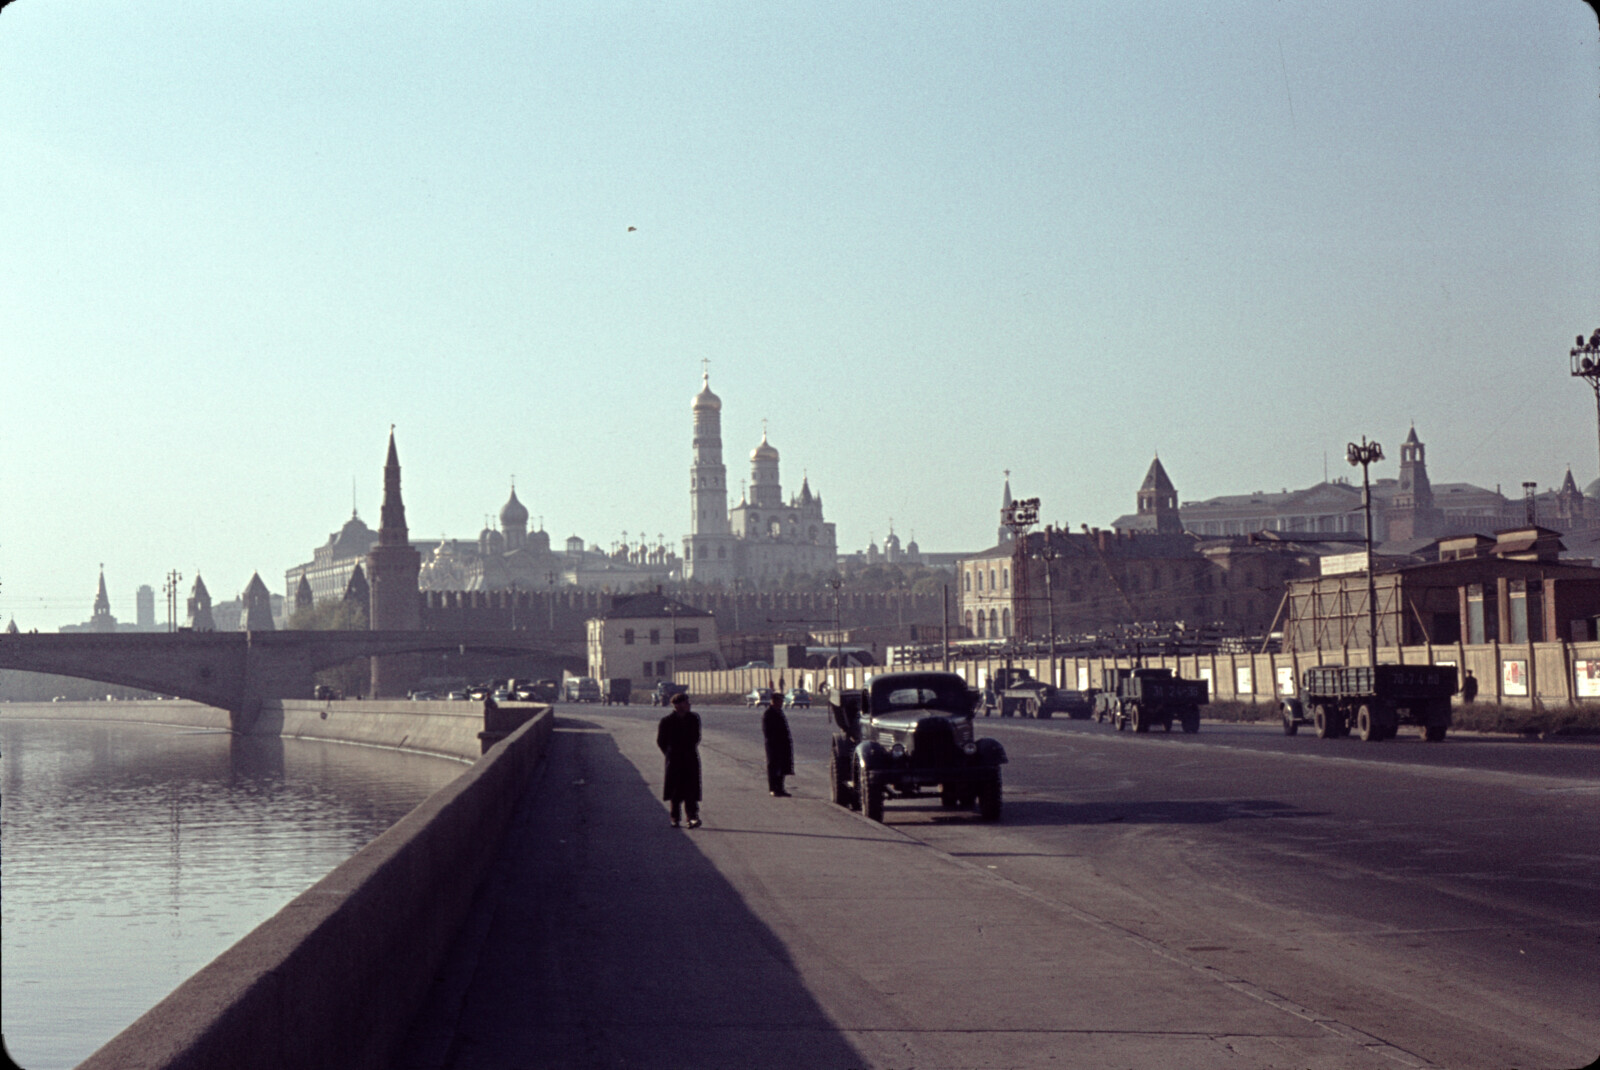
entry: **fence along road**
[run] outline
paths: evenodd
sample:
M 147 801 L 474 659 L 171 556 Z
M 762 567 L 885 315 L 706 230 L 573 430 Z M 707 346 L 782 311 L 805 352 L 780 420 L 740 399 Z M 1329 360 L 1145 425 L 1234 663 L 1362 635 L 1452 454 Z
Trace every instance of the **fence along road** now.
M 1006 816 L 998 826 L 941 810 L 936 799 L 890 803 L 881 826 L 826 801 L 826 714 L 792 712 L 798 760 L 792 800 L 766 796 L 757 711 L 704 709 L 705 828 L 670 830 L 661 801 L 654 710 L 565 706 L 539 781 L 520 808 L 493 884 L 413 1031 L 406 1068 L 509 1066 L 792 1067 L 1270 1066 L 1375 1067 L 1581 1066 L 1600 1054 L 1593 859 L 1600 856 L 1600 778 L 1541 776 L 1194 744 L 1200 737 L 1128 737 L 1083 724 L 978 723 L 1008 747 Z

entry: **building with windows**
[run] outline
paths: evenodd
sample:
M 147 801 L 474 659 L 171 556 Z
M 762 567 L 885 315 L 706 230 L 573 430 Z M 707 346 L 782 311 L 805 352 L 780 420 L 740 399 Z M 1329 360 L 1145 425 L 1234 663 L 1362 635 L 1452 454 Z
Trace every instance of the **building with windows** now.
M 1372 480 L 1374 540 L 1417 546 L 1442 536 L 1494 531 L 1528 523 L 1531 508 L 1534 522 L 1565 533 L 1600 526 L 1600 503 L 1577 487 L 1569 469 L 1559 488 L 1537 493 L 1531 498 L 1508 498 L 1500 492 L 1466 483 L 1432 483 L 1427 472 L 1426 448 L 1412 427 L 1400 447 L 1398 476 Z M 1231 495 L 1179 503 L 1176 491 L 1157 458 L 1139 491 L 1136 513 L 1118 517 L 1110 526 L 1121 531 L 1181 530 L 1207 538 L 1242 536 L 1267 530 L 1302 538 L 1364 538 L 1365 524 L 1361 484 L 1348 478 L 1327 480 L 1304 489 Z
M 957 561 L 958 619 L 963 637 L 987 639 L 1039 639 L 1049 636 L 1052 616 L 1057 637 L 1091 634 L 1109 628 L 1154 622 L 1214 625 L 1231 634 L 1258 634 L 1269 630 L 1282 605 L 1287 579 L 1316 574 L 1323 546 L 1267 537 L 1202 541 L 1193 535 L 1089 529 L 1078 533 L 1050 527 Z
M 1372 580 L 1375 611 L 1368 615 L 1368 575 L 1352 554 L 1344 563 L 1330 559 L 1330 574 L 1291 581 L 1285 646 L 1297 650 L 1365 650 L 1369 643 L 1370 619 L 1376 618 L 1378 646 L 1586 641 L 1596 638 L 1595 623 L 1600 611 L 1600 569 L 1559 559 L 1564 548 L 1558 532 L 1537 525 L 1503 530 L 1494 537 L 1470 535 L 1439 540 L 1436 560 L 1411 565 L 1376 560 Z M 1356 566 L 1345 572 L 1331 569 Z
M 630 679 L 635 691 L 651 688 L 662 680 L 671 680 L 674 672 L 724 668 L 714 613 L 665 596 L 659 592 L 617 599 L 604 615 L 587 620 L 587 661 L 589 674 L 597 679 Z
M 761 441 L 752 451 L 749 488 L 730 511 L 720 428 L 721 400 L 710 388 L 707 373 L 701 391 L 692 399 L 693 433 L 690 495 L 691 531 L 683 540 L 683 578 L 703 584 L 731 584 L 737 580 L 761 584 L 779 581 L 786 577 L 828 572 L 835 568 L 837 550 L 835 525 L 824 519 L 822 497 L 813 493 L 805 477 L 799 493 L 785 500 L 781 487 L 778 450 L 771 445 L 764 429 Z

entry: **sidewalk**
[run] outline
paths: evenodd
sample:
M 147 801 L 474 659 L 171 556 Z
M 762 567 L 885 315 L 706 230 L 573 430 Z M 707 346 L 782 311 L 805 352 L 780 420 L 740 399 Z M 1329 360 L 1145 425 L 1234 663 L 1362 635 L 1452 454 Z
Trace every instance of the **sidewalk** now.
M 1219 982 L 1113 926 L 1040 898 L 983 870 L 827 803 L 814 766 L 802 767 L 794 799 L 770 799 L 761 772 L 759 743 L 708 726 L 705 745 L 706 825 L 700 830 L 671 829 L 658 794 L 660 771 L 651 722 L 597 714 L 559 721 L 550 753 L 517 817 L 483 908 L 442 977 L 399 1070 L 558 1067 L 727 1068 L 1145 1067 L 1395 1067 L 1409 1060 L 1360 1036 L 1346 1037 L 1261 994 Z

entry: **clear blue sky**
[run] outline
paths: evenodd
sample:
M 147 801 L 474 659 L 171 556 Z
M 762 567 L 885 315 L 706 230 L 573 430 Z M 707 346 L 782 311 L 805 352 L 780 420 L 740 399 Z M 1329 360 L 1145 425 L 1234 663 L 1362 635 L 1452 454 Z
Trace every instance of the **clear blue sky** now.
M 134 589 L 176 569 L 230 598 L 259 570 L 273 590 L 357 505 L 376 523 L 386 432 L 397 424 L 412 534 L 472 536 L 505 499 L 509 480 L 551 533 L 610 545 L 624 531 L 679 540 L 688 528 L 689 402 L 708 357 L 735 487 L 767 417 L 789 491 L 807 471 L 849 549 L 894 527 L 932 550 L 978 549 L 993 539 L 1002 471 L 1055 522 L 1105 524 L 1126 510 L 1156 449 L 1185 499 L 1314 483 L 1362 433 L 1396 448 L 1414 419 L 1437 481 L 1556 484 L 1568 465 L 1587 483 L 1599 467 L 1593 395 L 1566 373 L 1573 335 L 1600 327 L 1600 30 L 1579 0 L 1502 3 L 993 4 L 103 4 L 18 0 L 0 11 L 0 335 L 5 370 L 0 479 L 0 616 L 43 630 L 86 619 L 102 561 L 118 617 L 132 620 Z

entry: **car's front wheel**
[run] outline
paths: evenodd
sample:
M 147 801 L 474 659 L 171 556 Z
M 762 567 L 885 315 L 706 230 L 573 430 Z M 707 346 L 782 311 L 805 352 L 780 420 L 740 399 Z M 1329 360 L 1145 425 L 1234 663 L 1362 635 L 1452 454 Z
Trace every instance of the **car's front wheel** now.
M 863 777 L 865 788 L 865 797 L 864 814 L 872 821 L 883 822 L 885 787 L 880 774 L 869 771 L 863 771 Z
M 837 805 L 855 808 L 854 793 L 850 786 L 848 778 L 850 766 L 846 741 L 835 737 L 830 758 L 830 779 L 832 787 L 832 801 Z
M 985 821 L 997 821 L 1001 816 L 1002 798 L 1001 777 L 998 769 L 980 783 L 977 793 L 977 804 L 980 818 Z

